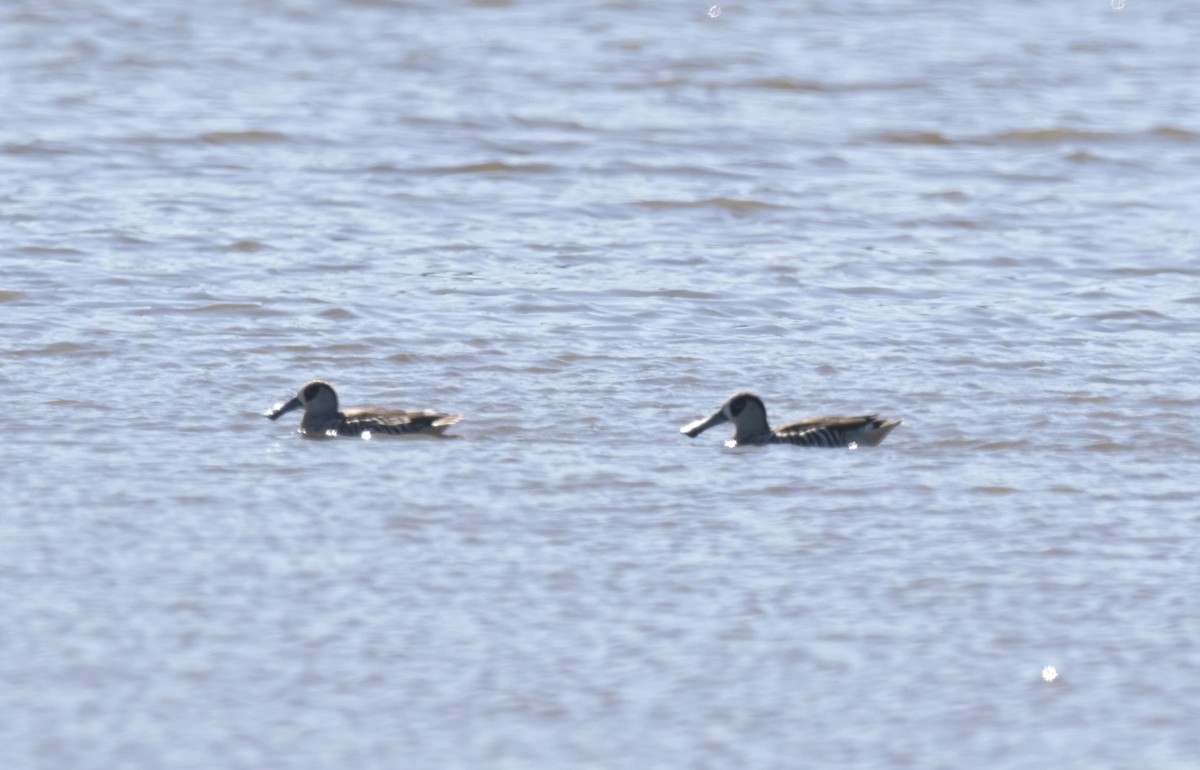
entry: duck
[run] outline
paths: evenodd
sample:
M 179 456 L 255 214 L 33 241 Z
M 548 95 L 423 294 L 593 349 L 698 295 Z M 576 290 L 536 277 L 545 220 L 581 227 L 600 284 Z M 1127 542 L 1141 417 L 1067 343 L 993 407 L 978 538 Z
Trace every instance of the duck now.
M 734 434 L 724 443 L 728 448 L 784 443 L 802 446 L 833 448 L 855 448 L 860 445 L 877 446 L 903 420 L 882 418 L 878 415 L 815 417 L 792 422 L 773 429 L 768 424 L 766 408 L 761 398 L 750 392 L 739 392 L 730 397 L 716 412 L 682 427 L 680 432 L 692 438 L 708 429 L 726 422 L 733 422 Z
M 460 415 L 427 410 L 415 411 L 370 407 L 365 407 L 340 410 L 337 393 L 329 383 L 319 380 L 314 380 L 304 384 L 293 398 L 275 405 L 263 415 L 273 421 L 291 411 L 303 408 L 300 432 L 307 436 L 351 436 L 369 438 L 376 434 L 395 435 L 421 435 L 442 436 L 446 429 L 463 419 Z

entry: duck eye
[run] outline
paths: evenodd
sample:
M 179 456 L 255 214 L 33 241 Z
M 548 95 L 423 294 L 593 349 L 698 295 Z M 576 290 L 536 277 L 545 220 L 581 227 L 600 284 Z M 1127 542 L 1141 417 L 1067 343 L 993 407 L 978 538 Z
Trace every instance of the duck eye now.
M 745 408 L 747 400 L 744 396 L 739 396 L 732 401 L 730 405 L 731 414 L 735 415 L 740 414 Z
M 311 385 L 303 390 L 303 397 L 305 401 L 310 401 L 316 398 L 316 397 L 320 391 L 320 385 Z

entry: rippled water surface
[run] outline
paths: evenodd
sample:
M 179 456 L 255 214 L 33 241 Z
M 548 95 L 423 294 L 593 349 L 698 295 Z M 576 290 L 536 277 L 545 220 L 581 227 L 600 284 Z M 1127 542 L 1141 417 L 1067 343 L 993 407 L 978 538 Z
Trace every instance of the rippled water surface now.
M 1193 3 L 1095 0 L 932 3 L 874 0 L 731 3 L 535 2 L 19 0 L 0 7 L 0 382 L 6 394 L 0 496 L 0 766 L 22 770 L 293 768 L 1195 768 L 1200 757 L 1196 476 L 1200 411 L 1200 11 Z M 722 428 L 689 440 L 677 431 L 741 388 L 759 393 L 777 423 L 813 414 L 884 413 L 905 423 L 874 450 L 724 449 Z M 344 403 L 461 411 L 456 439 L 304 440 L 294 414 L 272 424 L 260 413 L 317 376 L 336 384 Z

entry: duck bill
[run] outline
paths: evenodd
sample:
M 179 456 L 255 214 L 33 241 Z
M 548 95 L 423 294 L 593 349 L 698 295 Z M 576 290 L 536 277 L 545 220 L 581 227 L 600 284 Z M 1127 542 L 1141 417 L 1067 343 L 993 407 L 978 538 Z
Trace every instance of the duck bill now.
M 277 404 L 263 414 L 270 419 L 275 420 L 284 414 L 293 410 L 301 408 L 302 404 L 298 397 L 293 397 L 291 400 Z
M 728 418 L 723 411 L 719 411 L 710 416 L 697 420 L 682 427 L 679 431 L 689 437 L 693 438 L 708 429 L 727 422 Z

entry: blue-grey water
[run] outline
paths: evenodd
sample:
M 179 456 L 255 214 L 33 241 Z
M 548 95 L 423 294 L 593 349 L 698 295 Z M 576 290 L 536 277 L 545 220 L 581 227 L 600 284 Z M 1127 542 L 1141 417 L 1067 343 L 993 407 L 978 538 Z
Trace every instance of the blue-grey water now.
M 16 0 L 0 5 L 0 468 L 0 767 L 21 770 L 741 768 L 1196 768 L 1200 762 L 1200 547 L 1200 235 L 1200 5 L 1150 0 L 743 2 L 352 0 Z M 723 449 L 723 428 L 690 440 L 677 431 L 741 388 L 759 393 L 777 423 L 815 414 L 881 413 L 905 423 L 874 450 Z M 345 404 L 461 411 L 457 440 L 304 440 L 294 414 L 272 424 L 260 413 L 318 376 L 335 384 Z

